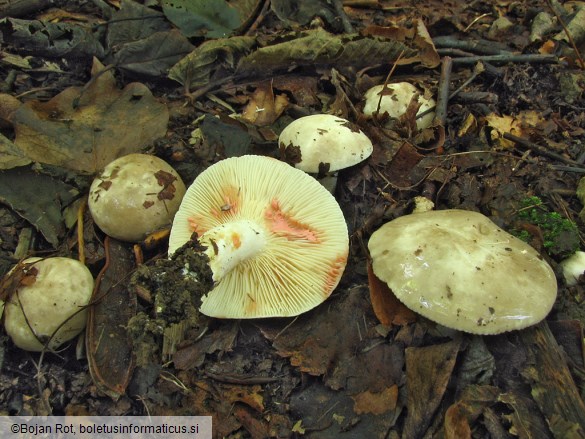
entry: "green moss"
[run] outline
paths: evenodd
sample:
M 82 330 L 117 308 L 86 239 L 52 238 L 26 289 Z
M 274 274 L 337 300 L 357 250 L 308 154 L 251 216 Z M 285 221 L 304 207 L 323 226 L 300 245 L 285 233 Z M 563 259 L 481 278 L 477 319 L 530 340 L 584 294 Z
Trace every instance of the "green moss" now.
M 526 222 L 538 227 L 541 231 L 543 236 L 543 246 L 551 256 L 565 257 L 575 252 L 579 247 L 579 237 L 577 227 L 575 223 L 556 212 L 551 212 L 538 196 L 531 196 L 522 200 L 518 213 L 518 219 L 523 222 Z M 526 241 L 530 241 L 531 235 L 525 230 L 514 233 L 517 237 Z

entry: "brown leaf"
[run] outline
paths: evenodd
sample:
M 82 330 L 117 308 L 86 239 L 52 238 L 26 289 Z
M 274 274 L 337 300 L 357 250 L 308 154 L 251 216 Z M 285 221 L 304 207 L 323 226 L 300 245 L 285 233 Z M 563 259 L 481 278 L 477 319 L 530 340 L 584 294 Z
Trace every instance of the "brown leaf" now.
M 38 269 L 34 267 L 34 263 L 23 263 L 23 261 L 19 261 L 17 265 L 5 276 L 0 279 L 0 301 L 7 301 L 12 295 L 16 293 L 21 286 L 32 286 L 36 281 L 36 277 L 38 273 Z
M 355 403 L 354 406 L 354 411 L 356 414 L 371 413 L 376 415 L 380 415 L 388 411 L 395 410 L 398 397 L 398 386 L 395 384 L 379 393 L 373 393 L 368 390 L 360 393 L 352 397 Z
M 386 174 L 389 181 L 396 186 L 401 187 L 408 187 L 413 183 L 411 180 L 411 170 L 424 158 L 410 142 L 404 142 L 393 157 L 386 171 Z
M 450 406 L 445 415 L 445 437 L 448 439 L 471 439 L 471 428 L 467 419 L 469 414 L 465 405 L 461 403 L 457 403 Z
M 289 102 L 287 96 L 283 94 L 274 96 L 272 85 L 269 81 L 264 81 L 259 84 L 247 104 L 242 113 L 242 117 L 246 120 L 258 126 L 264 126 L 271 125 L 282 113 L 287 107 Z
M 24 155 L 34 161 L 60 166 L 73 170 L 92 174 L 103 168 L 108 163 L 120 156 L 139 151 L 165 134 L 169 116 L 166 106 L 156 100 L 145 85 L 138 83 L 130 83 L 122 91 L 115 87 L 115 79 L 111 71 L 105 71 L 103 65 L 95 59 L 92 71 L 93 76 L 86 89 L 79 87 L 69 87 L 48 102 L 30 101 L 21 106 L 14 114 L 13 119 L 16 136 L 14 143 Z
M 407 402 L 407 416 L 402 437 L 421 437 L 427 429 L 443 397 L 452 374 L 460 344 L 460 339 L 443 344 L 424 347 L 411 347 L 406 349 L 406 384 L 408 393 Z
M 444 427 L 445 437 L 448 439 L 458 439 L 471 438 L 471 426 L 475 421 L 483 412 L 487 408 L 495 404 L 501 391 L 497 387 L 489 386 L 470 385 L 463 391 L 459 401 L 449 407 L 445 414 Z
M 436 51 L 434 44 L 422 20 L 414 19 L 412 24 L 408 26 L 387 26 L 387 27 L 372 25 L 368 26 L 362 33 L 365 35 L 379 36 L 398 41 L 403 42 L 409 47 L 418 49 L 414 59 L 408 57 L 400 59 L 399 64 L 409 64 L 416 61 L 420 61 L 424 65 L 431 68 L 437 66 L 440 61 L 440 57 Z
M 371 262 L 367 261 L 367 268 L 370 297 L 375 314 L 381 324 L 386 326 L 397 325 L 401 326 L 416 321 L 416 314 L 399 301 L 389 288 L 387 284 L 378 279 L 373 272 Z

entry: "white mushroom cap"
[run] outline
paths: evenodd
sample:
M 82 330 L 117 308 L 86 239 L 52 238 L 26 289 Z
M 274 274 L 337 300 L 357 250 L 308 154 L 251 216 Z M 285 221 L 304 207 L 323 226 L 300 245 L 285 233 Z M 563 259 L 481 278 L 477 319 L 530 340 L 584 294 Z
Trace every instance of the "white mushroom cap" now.
M 378 115 L 382 116 L 386 112 L 390 118 L 397 119 L 404 115 L 412 99 L 418 95 L 418 101 L 421 105 L 417 113 L 417 115 L 436 105 L 434 99 L 424 97 L 415 86 L 407 82 L 400 82 L 391 84 L 374 86 L 365 93 L 365 105 L 363 111 L 364 115 L 372 118 L 378 109 L 378 104 L 380 103 Z M 431 112 L 419 118 L 416 121 L 418 131 L 427 128 L 431 125 L 434 118 L 434 112 Z M 382 97 L 380 101 L 380 94 Z
M 567 286 L 573 286 L 577 284 L 581 276 L 585 274 L 585 252 L 581 251 L 576 251 L 575 253 L 564 260 L 560 263 Z
M 36 338 L 47 339 L 62 323 L 66 321 L 49 343 L 48 348 L 54 350 L 77 335 L 85 328 L 87 317 L 87 311 L 81 308 L 89 304 L 92 294 L 94 281 L 90 272 L 86 266 L 77 260 L 63 257 L 43 258 L 30 258 L 24 261 L 25 264 L 35 263 L 27 267 L 28 270 L 35 269 L 34 284 L 19 286 L 17 290 L 5 304 L 4 321 L 6 331 L 16 345 L 22 349 L 33 351 L 41 351 L 44 345 Z M 70 320 L 66 319 L 75 314 Z
M 407 215 L 387 223 L 373 233 L 368 244 L 373 263 L 373 271 L 378 278 L 387 283 L 398 299 L 411 309 L 432 320 L 450 328 L 477 334 L 494 334 L 527 327 L 544 319 L 553 306 L 557 292 L 557 283 L 553 270 L 532 247 L 501 229 L 481 213 L 460 210 L 443 210 Z
M 216 286 L 202 300 L 201 312 L 208 316 L 224 318 L 246 318 L 294 316 L 311 309 L 326 300 L 338 283 L 346 264 L 348 252 L 348 232 L 344 217 L 334 197 L 313 178 L 281 161 L 266 157 L 249 155 L 222 160 L 202 172 L 188 189 L 173 224 L 169 242 L 169 251 L 171 255 L 197 232 L 209 258 Z
M 148 234 L 171 224 L 175 213 L 178 209 L 186 188 L 177 172 L 166 162 L 155 156 L 144 154 L 130 154 L 119 158 L 108 164 L 99 176 L 95 178 L 91 186 L 88 205 L 95 222 L 104 233 L 119 240 L 134 242 L 144 239 Z
M 297 168 L 309 173 L 318 173 L 320 169 L 320 164 L 329 165 L 328 173 L 355 165 L 365 160 L 372 154 L 373 146 L 369 138 L 352 123 L 342 118 L 327 114 L 317 114 L 299 118 L 294 121 L 283 130 L 279 137 L 279 147 L 282 155 Z

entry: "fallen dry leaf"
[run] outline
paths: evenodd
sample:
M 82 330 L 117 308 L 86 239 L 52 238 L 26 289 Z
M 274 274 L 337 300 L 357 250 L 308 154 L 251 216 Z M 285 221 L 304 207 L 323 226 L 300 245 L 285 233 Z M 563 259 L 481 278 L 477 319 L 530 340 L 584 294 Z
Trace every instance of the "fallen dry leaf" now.
M 416 314 L 399 301 L 389 288 L 388 285 L 376 277 L 372 269 L 371 262 L 367 261 L 367 265 L 368 281 L 372 305 L 376 316 L 382 325 L 386 326 L 397 325 L 404 325 L 416 321 Z
M 413 347 L 407 348 L 405 353 L 406 365 L 406 382 L 408 394 L 407 399 L 407 416 L 404 428 L 404 437 L 422 437 L 429 426 L 435 411 L 439 406 L 451 377 L 461 342 L 460 340 L 454 340 L 446 343 L 422 347 Z
M 283 94 L 275 95 L 270 81 L 266 81 L 258 84 L 256 89 L 250 98 L 242 113 L 242 118 L 258 126 L 265 126 L 273 124 L 286 108 L 289 102 L 287 96 Z
M 518 137 L 530 137 L 531 134 L 546 129 L 548 124 L 540 112 L 531 110 L 521 112 L 515 116 L 506 115 L 501 116 L 491 113 L 484 118 L 488 126 L 492 128 L 490 135 L 492 143 L 498 148 L 505 149 L 514 147 L 515 143 L 510 140 L 503 138 L 504 133 L 508 133 Z
M 76 171 L 93 174 L 117 157 L 139 151 L 165 134 L 169 116 L 166 105 L 157 101 L 145 85 L 138 83 L 130 83 L 122 90 L 116 88 L 114 74 L 110 71 L 103 71 L 104 67 L 96 58 L 92 70 L 92 79 L 85 90 L 81 87 L 69 87 L 47 102 L 31 101 L 24 104 L 14 113 L 13 122 L 16 134 L 15 145 L 24 155 L 33 161 L 60 166 Z
M 376 415 L 380 415 L 388 411 L 395 410 L 397 404 L 398 394 L 398 386 L 395 384 L 385 389 L 381 392 L 375 393 L 368 390 L 360 393 L 352 397 L 355 403 L 354 407 L 355 414 L 371 413 Z

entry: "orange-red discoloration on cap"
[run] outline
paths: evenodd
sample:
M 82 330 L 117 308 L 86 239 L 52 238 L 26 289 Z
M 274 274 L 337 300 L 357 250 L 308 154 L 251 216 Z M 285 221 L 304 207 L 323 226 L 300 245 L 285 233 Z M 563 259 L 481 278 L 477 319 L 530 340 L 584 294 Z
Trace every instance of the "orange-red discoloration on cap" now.
M 315 231 L 308 226 L 297 221 L 289 214 L 284 213 L 281 209 L 277 199 L 273 199 L 265 214 L 265 218 L 268 223 L 270 230 L 275 234 L 284 236 L 289 240 L 306 240 L 315 243 L 321 243 Z
M 203 229 L 200 224 L 201 220 L 200 218 L 192 217 L 188 217 L 187 220 L 189 225 L 189 229 L 191 232 L 195 232 L 199 235 L 202 235 L 206 230 Z
M 233 233 L 231 237 L 234 248 L 238 249 L 241 245 L 240 235 L 236 233 Z
M 326 298 L 330 295 L 332 291 L 337 285 L 340 277 L 343 272 L 347 262 L 347 254 L 340 256 L 332 263 L 331 267 L 327 273 L 326 278 L 324 292 Z

